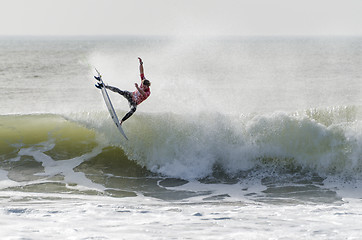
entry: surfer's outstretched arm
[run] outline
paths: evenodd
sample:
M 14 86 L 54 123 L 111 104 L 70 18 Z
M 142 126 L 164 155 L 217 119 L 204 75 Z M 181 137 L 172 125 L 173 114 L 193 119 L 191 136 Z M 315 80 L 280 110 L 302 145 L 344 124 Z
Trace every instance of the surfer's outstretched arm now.
M 143 62 L 141 58 L 139 56 L 138 60 L 139 59 L 140 66 L 139 67 L 141 80 L 145 79 L 144 74 Z

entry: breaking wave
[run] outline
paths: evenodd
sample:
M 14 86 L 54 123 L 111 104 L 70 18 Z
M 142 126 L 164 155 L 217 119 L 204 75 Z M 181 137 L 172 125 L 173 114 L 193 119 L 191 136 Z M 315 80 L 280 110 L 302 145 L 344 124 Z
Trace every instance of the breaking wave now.
M 314 109 L 301 112 L 246 115 L 235 116 L 216 113 L 202 113 L 191 115 L 179 115 L 172 113 L 137 114 L 124 124 L 124 129 L 130 140 L 126 141 L 116 130 L 107 112 L 81 112 L 64 115 L 41 114 L 33 115 L 12 115 L 0 116 L 0 158 L 2 162 L 2 169 L 6 169 L 6 162 L 24 156 L 24 149 L 31 149 L 42 153 L 57 161 L 64 160 L 74 161 L 81 156 L 80 164 L 101 155 L 100 164 L 104 165 L 122 161 L 124 169 L 130 166 L 138 174 L 154 174 L 183 179 L 199 179 L 215 176 L 215 171 L 231 177 L 240 177 L 244 172 L 267 171 L 283 171 L 312 173 L 322 177 L 333 176 L 343 176 L 357 178 L 362 177 L 362 123 L 359 115 L 360 109 L 356 107 L 340 107 L 327 109 Z M 127 175 L 126 170 L 119 174 Z

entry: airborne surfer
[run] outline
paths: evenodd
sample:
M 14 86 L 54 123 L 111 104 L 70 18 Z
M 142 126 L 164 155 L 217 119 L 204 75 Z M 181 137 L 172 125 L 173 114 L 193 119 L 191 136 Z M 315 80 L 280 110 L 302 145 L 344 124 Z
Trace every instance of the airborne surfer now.
M 130 117 L 131 117 L 136 110 L 138 105 L 140 104 L 149 97 L 151 93 L 150 88 L 151 82 L 145 78 L 144 73 L 143 62 L 141 58 L 137 58 L 139 59 L 140 66 L 139 66 L 141 81 L 141 85 L 139 86 L 136 82 L 135 85 L 136 89 L 134 92 L 124 91 L 112 86 L 105 85 L 105 89 L 106 88 L 114 92 L 118 93 L 124 97 L 128 100 L 130 106 L 130 110 L 122 119 L 120 123 L 121 125 L 125 121 Z M 100 89 L 104 86 L 103 85 L 99 83 L 95 86 Z M 96 76 L 93 76 L 98 80 L 100 80 L 100 78 Z

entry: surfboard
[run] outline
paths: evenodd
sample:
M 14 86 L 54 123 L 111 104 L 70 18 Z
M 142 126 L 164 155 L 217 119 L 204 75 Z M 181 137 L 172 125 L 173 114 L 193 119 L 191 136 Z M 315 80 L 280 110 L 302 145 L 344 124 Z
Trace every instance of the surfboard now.
M 119 131 L 124 137 L 127 141 L 128 139 L 123 129 L 122 128 L 116 113 L 113 106 L 106 89 L 100 73 L 97 69 L 95 69 L 97 73 L 100 80 L 98 81 L 103 87 L 101 88 L 101 92 L 106 105 L 110 115 L 112 119 L 117 127 Z

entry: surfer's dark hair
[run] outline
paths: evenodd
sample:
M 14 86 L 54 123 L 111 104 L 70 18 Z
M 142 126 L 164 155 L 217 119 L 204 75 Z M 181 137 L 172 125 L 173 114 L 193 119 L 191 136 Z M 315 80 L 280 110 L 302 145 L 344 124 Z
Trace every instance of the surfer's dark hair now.
M 149 87 L 151 86 L 151 82 L 148 80 L 146 78 L 143 82 L 143 84 Z

